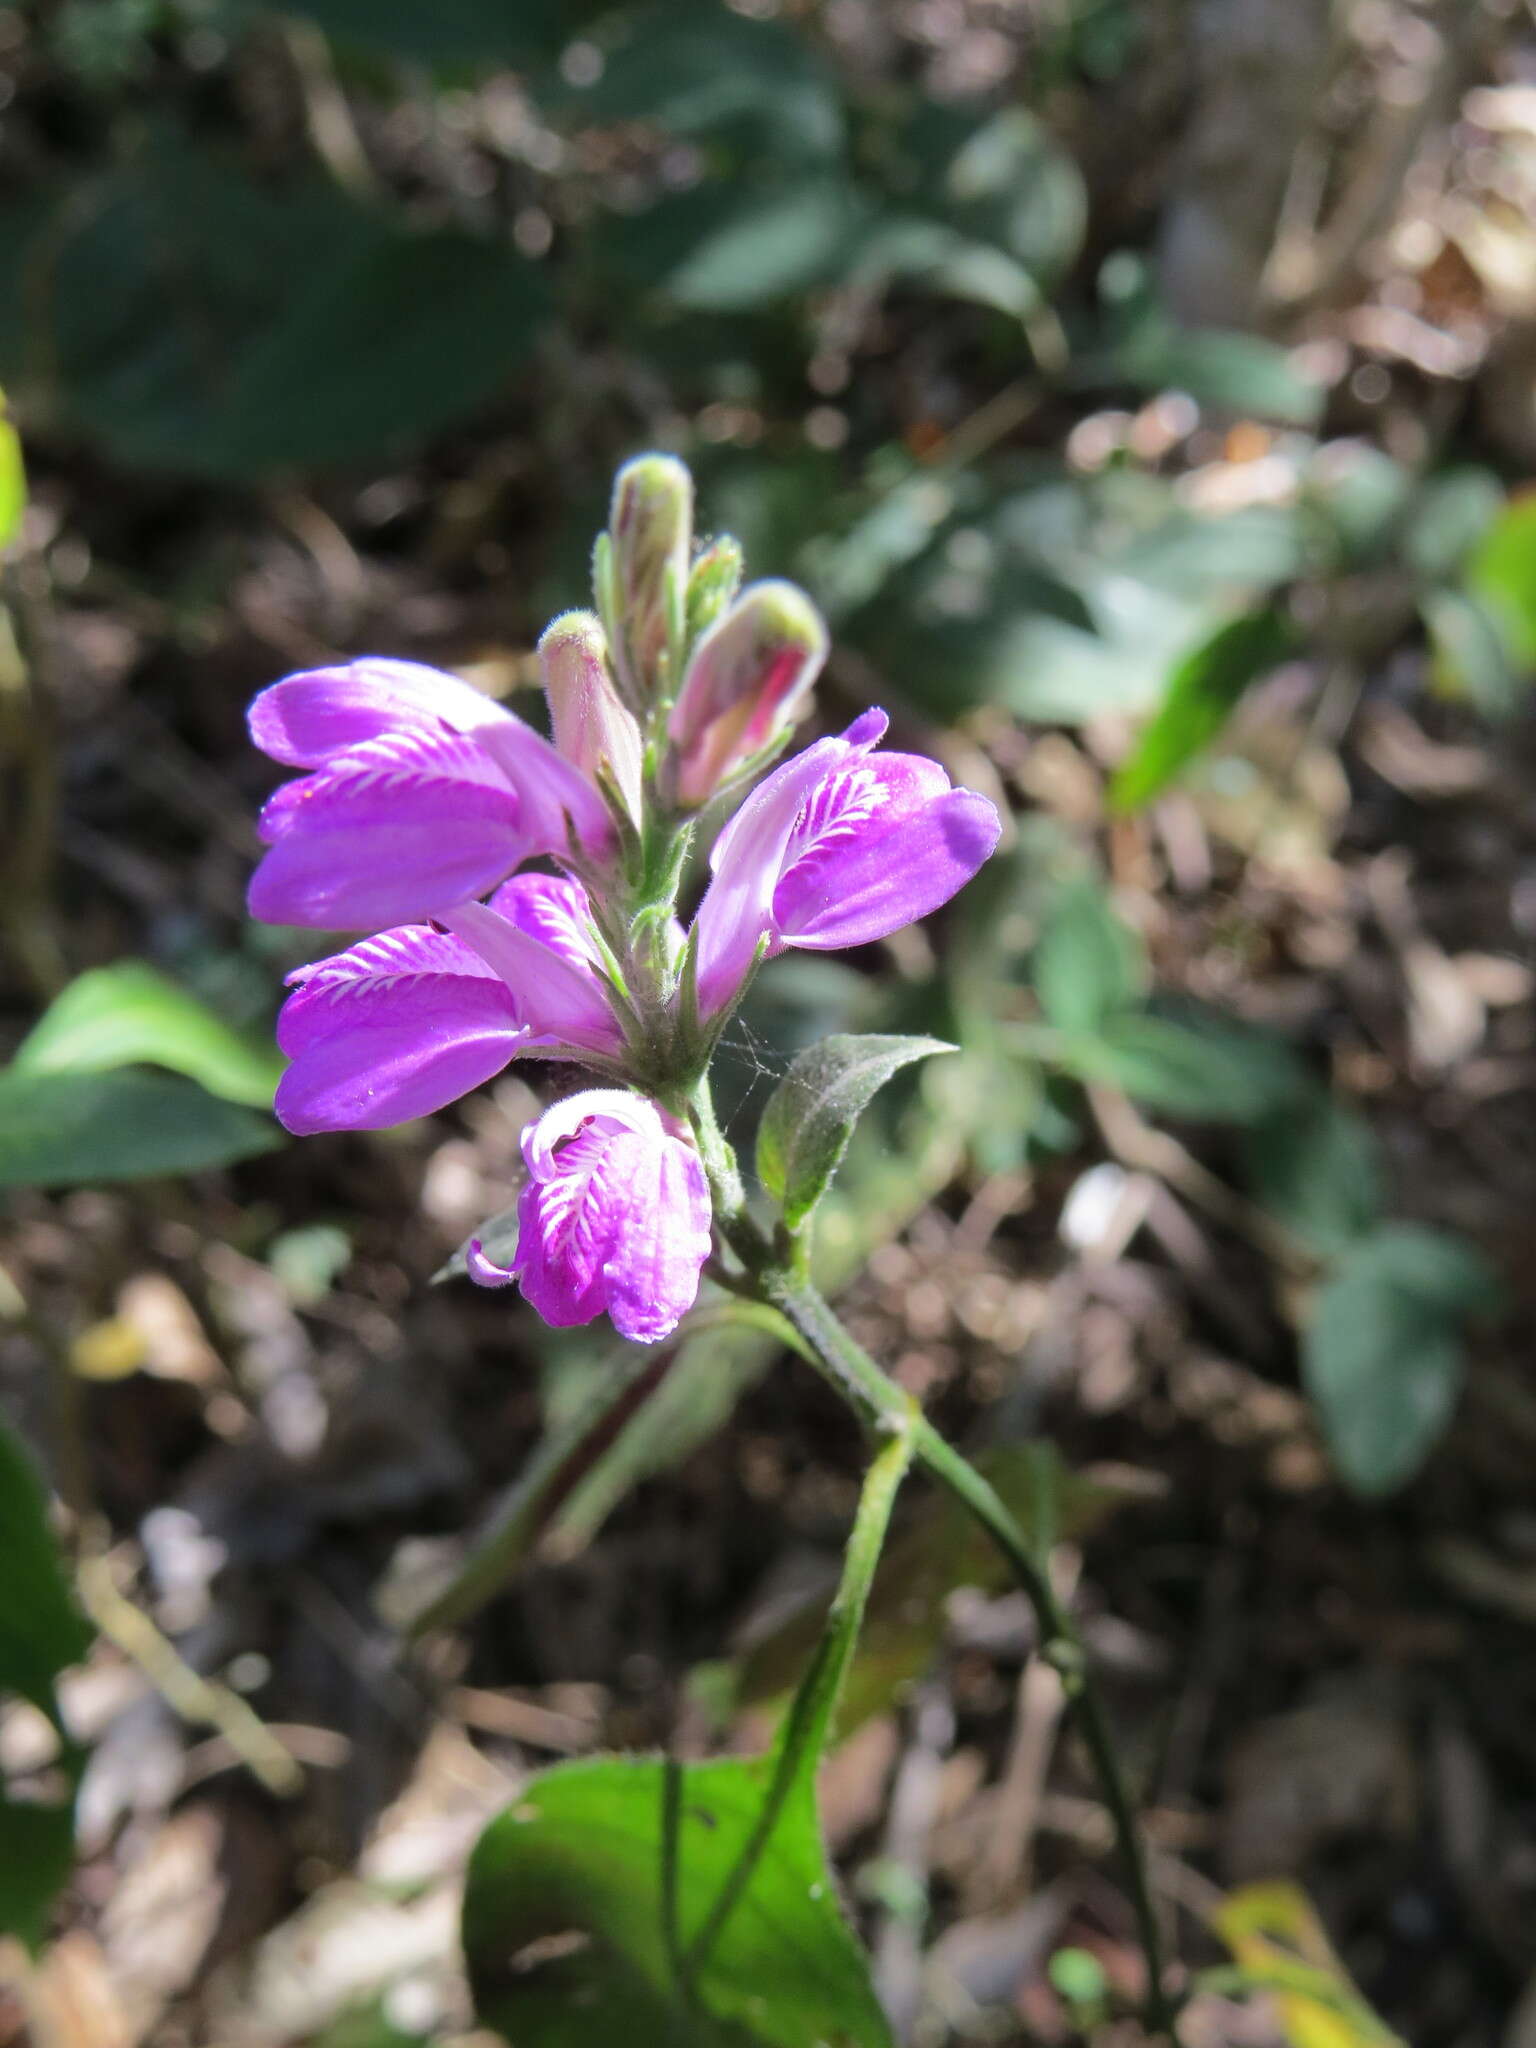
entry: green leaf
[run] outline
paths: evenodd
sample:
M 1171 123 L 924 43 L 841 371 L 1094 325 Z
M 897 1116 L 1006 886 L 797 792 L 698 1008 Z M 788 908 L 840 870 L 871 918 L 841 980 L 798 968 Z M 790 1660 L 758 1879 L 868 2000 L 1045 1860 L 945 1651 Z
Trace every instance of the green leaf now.
M 846 122 L 835 78 L 818 55 L 811 39 L 782 20 L 754 19 L 703 0 L 664 0 L 664 5 L 632 6 L 615 13 L 601 71 L 591 84 L 546 95 L 548 105 L 589 125 L 599 122 L 643 122 L 677 136 L 705 136 L 743 162 L 753 178 L 787 162 L 831 159 L 842 149 Z
M 1397 544 L 1401 523 L 1413 497 L 1414 481 L 1407 467 L 1371 444 L 1357 439 L 1327 443 L 1313 453 L 1302 473 L 1303 503 L 1318 516 L 1327 545 L 1326 566 L 1333 570 L 1378 566 Z
M 11 1934 L 34 1949 L 42 1943 L 54 1901 L 70 1875 L 74 1858 L 74 1802 L 36 1802 L 0 1797 L 0 1839 L 5 1843 L 5 1855 L 0 1860 L 0 1936 Z
M 1296 367 L 1291 351 L 1257 335 L 1209 329 L 1180 329 L 1157 315 L 1138 325 L 1105 362 L 1089 361 L 1081 366 L 1081 378 L 1095 382 L 1107 375 L 1149 391 L 1181 390 L 1205 406 L 1229 413 L 1304 427 L 1315 426 L 1322 412 L 1323 386 Z
M 85 1656 L 92 1634 L 74 1606 L 48 1524 L 46 1496 L 25 1450 L 7 1426 L 0 1422 L 0 1554 L 6 1561 L 6 1598 L 0 1605 L 0 1697 L 18 1693 L 43 1711 L 63 1733 L 53 1687 L 61 1671 Z M 0 1858 L 0 1935 L 12 1934 L 33 1945 L 40 1940 L 54 1896 L 68 1875 L 73 1851 L 72 1802 L 50 1803 L 9 1799 L 0 1780 L 0 1836 L 6 1847 Z M 71 1782 L 78 1776 L 78 1755 L 66 1741 L 64 1764 Z
M 126 961 L 81 974 L 58 996 L 15 1053 L 14 1070 L 38 1074 L 112 1069 L 141 1062 L 171 1069 L 201 1083 L 213 1094 L 255 1107 L 269 1107 L 284 1062 L 271 1050 L 255 1048 L 197 999 L 141 961 Z
M 1518 660 L 1504 621 L 1482 598 L 1459 588 L 1437 587 L 1422 593 L 1420 607 L 1432 648 L 1434 680 L 1444 693 L 1466 699 L 1485 716 L 1495 719 L 1508 716 L 1517 708 L 1524 693 Z
M 83 1657 L 91 1635 L 72 1601 L 48 1523 L 46 1496 L 30 1458 L 12 1431 L 0 1421 L 0 1553 L 6 1560 L 6 1597 L 0 1604 L 0 1689 L 19 1693 L 58 1722 L 52 1686 L 60 1670 Z
M 1318 1297 L 1303 1343 L 1303 1375 L 1339 1470 L 1349 1485 L 1364 1495 L 1381 1495 L 1403 1484 L 1416 1472 L 1449 1422 L 1461 1385 L 1464 1362 L 1459 1327 L 1470 1312 L 1493 1305 L 1497 1284 L 1485 1261 L 1471 1247 L 1451 1237 L 1412 1225 L 1387 1225 L 1353 1244 Z
M 461 233 L 412 234 L 386 228 L 356 240 L 340 261 L 299 281 L 279 319 L 242 351 L 210 427 L 209 458 L 238 475 L 261 474 L 286 466 L 359 462 L 411 445 L 482 403 L 509 382 L 529 351 L 549 304 L 541 273 L 503 246 Z
M 1173 671 L 1162 706 L 1142 734 L 1132 755 L 1116 774 L 1111 791 L 1111 806 L 1121 814 L 1140 808 L 1169 785 L 1183 768 L 1216 738 L 1249 686 L 1286 657 L 1293 640 L 1284 617 L 1268 606 L 1228 622 L 1186 656 Z
M 585 18 L 601 11 L 589 0 L 518 0 L 514 7 L 501 0 L 433 0 L 429 6 L 418 0 L 292 0 L 280 12 L 305 17 L 336 39 L 380 50 L 405 61 L 438 65 L 488 63 L 514 67 L 539 59 L 552 59 L 578 34 Z
M 0 549 L 9 548 L 19 536 L 27 499 L 27 482 L 20 437 L 7 415 L 4 394 L 0 392 Z
M 1140 999 L 1145 992 L 1147 969 L 1145 955 L 1138 934 L 1115 912 L 1103 887 L 1089 876 L 1063 886 L 1056 897 L 1032 957 L 1032 980 L 1043 1012 L 1052 1026 L 1066 1033 L 1094 1034 L 1109 1018 Z
M 859 1116 L 880 1088 L 904 1066 L 931 1055 L 955 1051 L 954 1047 L 933 1038 L 836 1034 L 809 1048 L 795 1060 L 767 1104 L 758 1131 L 756 1160 L 759 1182 L 780 1207 L 788 1229 L 799 1229 L 822 1197 L 846 1151 Z
M 101 1073 L 41 1073 L 13 1068 L 0 1070 L 0 1185 L 50 1187 L 197 1171 L 222 1166 L 275 1148 L 283 1139 L 271 1122 L 213 1096 L 182 1077 L 125 1069 Z
M 820 177 L 762 195 L 750 194 L 734 203 L 727 217 L 692 243 L 686 256 L 660 280 L 669 296 L 682 306 L 699 311 L 728 312 L 752 310 L 804 290 L 838 273 L 868 220 L 866 207 L 850 186 L 836 178 Z
M 769 1756 L 694 1764 L 612 1758 L 559 1767 L 534 1779 L 515 1806 L 488 1826 L 470 1860 L 464 1904 L 464 1945 L 477 2012 L 522 2048 L 605 2048 L 619 2035 L 695 2048 L 804 2048 L 830 2041 L 852 2048 L 890 2048 L 891 2037 L 861 1952 L 838 1906 L 816 1810 L 816 1773 L 898 1487 L 912 1457 L 915 1406 L 880 1449 L 867 1475 L 828 1624 Z
M 1354 1111 L 1322 1088 L 1315 1088 L 1280 1115 L 1253 1128 L 1246 1142 L 1246 1161 L 1253 1194 L 1262 1206 L 1323 1256 L 1334 1256 L 1366 1233 L 1377 1220 L 1382 1202 L 1376 1145 L 1367 1123 Z
M 1473 551 L 1466 567 L 1466 583 L 1470 592 L 1486 604 L 1502 624 L 1515 659 L 1524 675 L 1536 668 L 1536 492 L 1527 491 L 1509 501 Z
M 535 340 L 547 303 L 542 273 L 504 243 L 447 230 L 421 234 L 314 181 L 275 187 L 252 178 L 225 157 L 163 127 L 152 130 L 131 160 L 57 191 L 51 213 L 24 242 L 18 258 L 36 282 L 25 332 L 0 335 L 18 375 L 46 361 L 48 401 L 63 421 L 129 465 L 243 480 L 302 465 L 372 461 L 407 450 L 508 385 Z
M 1494 472 L 1471 465 L 1446 470 L 1423 483 L 1402 538 L 1403 555 L 1415 574 L 1427 581 L 1445 581 L 1462 572 L 1469 557 L 1497 521 L 1505 502 L 1504 490 Z
M 1162 1113 L 1201 1120 L 1251 1125 L 1273 1116 L 1297 1098 L 1304 1085 L 1303 1072 L 1288 1045 L 1266 1033 L 1212 1018 L 1179 1019 L 1130 1012 L 1107 1022 L 1094 1036 L 1067 1040 L 1058 1053 L 1059 1063 L 1082 1080 L 1110 1085 Z
M 1087 195 L 1080 171 L 1040 122 L 1022 108 L 1009 108 L 969 133 L 949 164 L 944 182 L 945 216 L 972 236 L 983 236 L 1020 262 L 1038 290 L 1050 287 L 1065 273 L 1080 252 L 1087 223 Z
M 693 1939 L 752 1837 L 773 1777 L 770 1758 L 730 1759 L 670 1767 L 663 1761 L 613 1758 L 562 1765 L 533 1779 L 516 1805 L 489 1825 L 470 1859 L 465 1897 L 464 1946 L 478 2015 L 520 2048 L 611 2048 L 616 2040 L 667 2043 L 669 2048 L 801 2048 L 823 2040 L 858 2048 L 888 2048 L 890 2033 L 868 1982 L 867 1966 L 843 1917 L 820 1839 L 809 1783 L 786 1807 L 697 1984 L 698 2006 L 691 2014 L 679 2007 L 673 1954 Z M 675 1882 L 676 1943 L 667 1942 L 664 1842 L 670 1833 Z M 676 1827 L 668 1829 L 669 1791 L 675 1804 Z

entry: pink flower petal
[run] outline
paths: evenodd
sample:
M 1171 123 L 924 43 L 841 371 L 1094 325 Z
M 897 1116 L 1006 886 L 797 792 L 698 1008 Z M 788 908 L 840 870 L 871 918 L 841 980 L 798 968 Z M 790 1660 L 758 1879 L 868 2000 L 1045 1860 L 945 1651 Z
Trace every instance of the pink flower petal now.
M 275 1112 L 288 1129 L 299 1135 L 342 1129 L 381 1129 L 433 1112 L 486 1081 L 529 1044 L 532 1034 L 519 1020 L 509 993 L 469 948 L 424 926 L 390 930 L 289 977 L 296 985 L 279 1018 L 278 1042 L 292 1060 L 277 1089 Z

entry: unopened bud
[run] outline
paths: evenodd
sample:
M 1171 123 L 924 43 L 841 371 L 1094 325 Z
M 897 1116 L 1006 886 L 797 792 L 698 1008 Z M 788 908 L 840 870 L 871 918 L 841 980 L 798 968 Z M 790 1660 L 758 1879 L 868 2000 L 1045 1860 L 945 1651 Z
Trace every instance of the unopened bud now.
M 743 558 L 740 543 L 726 534 L 714 540 L 697 556 L 689 576 L 686 595 L 686 621 L 688 644 L 692 645 L 713 625 L 736 597 L 741 581 Z
M 799 701 L 811 687 L 829 649 L 826 628 L 810 600 L 795 585 L 775 580 L 750 585 L 726 614 L 698 641 L 667 725 L 673 751 L 669 770 L 669 794 L 682 809 L 697 809 L 707 802 L 731 775 L 761 753 L 788 729 Z
M 550 709 L 554 741 L 559 752 L 600 787 L 600 770 L 619 792 L 632 816 L 638 816 L 641 778 L 641 739 L 638 724 L 619 698 L 608 671 L 606 639 L 598 619 L 588 612 L 568 612 L 557 617 L 543 634 L 538 647 L 541 675 Z
M 620 685 L 636 704 L 649 700 L 661 686 L 676 680 L 663 674 L 667 650 L 681 641 L 692 538 L 693 481 L 685 465 L 673 457 L 649 454 L 625 464 L 616 477 L 610 514 L 606 566 L 600 558 L 598 573 L 600 600 L 613 642 L 613 658 Z

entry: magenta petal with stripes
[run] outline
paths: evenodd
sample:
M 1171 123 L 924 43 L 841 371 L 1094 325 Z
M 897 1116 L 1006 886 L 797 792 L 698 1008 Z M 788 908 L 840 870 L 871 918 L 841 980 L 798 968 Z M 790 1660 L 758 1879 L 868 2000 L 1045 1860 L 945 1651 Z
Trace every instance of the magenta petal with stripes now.
M 265 921 L 340 930 L 424 919 L 491 891 L 531 855 L 572 853 L 603 860 L 614 846 L 614 825 L 594 787 L 537 732 L 457 678 L 411 663 L 370 660 L 291 677 L 259 695 L 249 715 L 253 737 L 275 758 L 313 771 L 276 792 L 262 812 L 259 829 L 270 848 L 251 883 L 250 908 Z
M 364 657 L 352 662 L 293 674 L 259 693 L 249 709 L 248 724 L 254 743 L 272 759 L 295 767 L 318 768 L 340 753 L 364 742 L 413 731 L 434 735 L 446 729 L 468 734 L 510 716 L 495 702 L 460 679 L 424 664 L 381 657 Z
M 504 983 L 459 939 L 422 925 L 386 931 L 288 977 L 293 990 L 278 1019 L 278 1044 L 292 1061 L 277 1088 L 275 1111 L 288 1130 L 300 1135 L 344 1129 L 379 1129 L 431 1113 L 492 1078 L 517 1053 L 537 1043 Z
M 333 758 L 324 768 L 277 791 L 262 813 L 258 828 L 271 847 L 255 872 L 248 896 L 252 914 L 266 921 L 330 929 L 362 928 L 429 918 L 446 908 L 490 890 L 535 849 L 526 832 L 520 800 L 472 740 L 461 736 L 411 733 L 363 743 Z
M 606 1310 L 620 1334 L 636 1342 L 655 1342 L 669 1335 L 693 1303 L 710 1245 L 710 1200 L 702 1164 L 693 1148 L 667 1126 L 656 1106 L 646 1098 L 620 1090 L 593 1090 L 557 1103 L 523 1133 L 523 1151 L 530 1177 L 519 1202 L 519 1244 L 512 1268 L 526 1297 L 546 1321 L 559 1328 L 590 1322 Z M 482 1258 L 470 1265 L 471 1276 L 491 1285 L 505 1277 Z
M 995 849 L 1001 829 L 995 805 L 978 793 L 952 787 L 940 766 L 926 758 L 892 753 L 852 762 L 825 779 L 791 834 L 771 904 L 774 930 L 783 946 L 824 949 L 864 945 L 927 915 L 965 886 Z
M 836 738 L 821 741 L 776 770 L 751 794 L 718 841 L 711 860 L 713 876 L 697 917 L 701 1008 L 709 1016 L 733 999 L 762 944 L 771 956 L 789 947 L 828 949 L 869 943 L 925 916 L 959 891 L 995 849 L 1001 826 L 995 807 L 978 793 L 954 789 L 940 766 L 925 757 L 874 752 L 887 726 L 884 713 L 872 709 Z

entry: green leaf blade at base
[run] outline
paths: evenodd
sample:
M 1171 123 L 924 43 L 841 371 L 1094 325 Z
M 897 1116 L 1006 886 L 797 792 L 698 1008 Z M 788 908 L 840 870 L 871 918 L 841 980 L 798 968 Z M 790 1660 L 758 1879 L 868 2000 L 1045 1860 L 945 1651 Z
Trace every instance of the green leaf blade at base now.
M 519 2048 L 610 2048 L 619 2037 L 695 2048 L 890 2048 L 890 2032 L 869 1983 L 867 1966 L 841 1911 L 821 1842 L 808 1778 L 792 1792 L 743 1892 L 698 1974 L 691 2008 L 677 1990 L 673 1959 L 698 1932 L 753 1832 L 769 1785 L 770 1759 L 728 1759 L 678 1766 L 675 1839 L 663 1856 L 668 1766 L 663 1760 L 610 1758 L 559 1766 L 532 1781 L 517 1804 L 489 1824 L 471 1858 L 464 1908 L 464 1943 L 478 2014 Z M 673 1941 L 668 1940 L 664 1875 L 673 1872 Z

